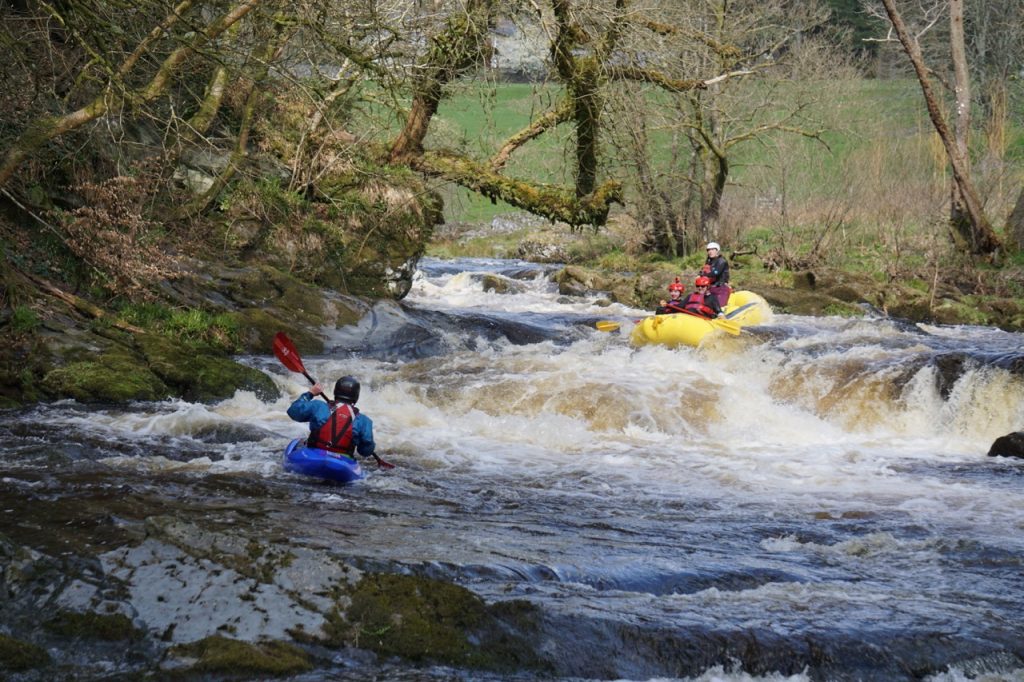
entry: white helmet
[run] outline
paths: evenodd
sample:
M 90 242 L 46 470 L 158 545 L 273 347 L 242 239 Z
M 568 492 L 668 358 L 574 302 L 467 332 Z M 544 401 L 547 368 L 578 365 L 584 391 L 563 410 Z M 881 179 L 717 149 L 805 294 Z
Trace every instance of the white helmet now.
M 707 244 L 706 249 L 715 249 L 720 251 L 720 245 L 716 242 L 712 241 Z

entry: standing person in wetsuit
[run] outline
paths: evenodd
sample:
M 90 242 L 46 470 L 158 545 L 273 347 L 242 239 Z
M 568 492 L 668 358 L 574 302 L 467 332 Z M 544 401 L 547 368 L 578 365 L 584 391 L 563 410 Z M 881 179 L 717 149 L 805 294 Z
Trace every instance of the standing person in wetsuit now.
M 695 283 L 696 291 L 688 296 L 683 302 L 683 308 L 687 312 L 711 319 L 725 316 L 717 297 L 709 291 L 711 279 L 703 275 L 696 278 Z
M 315 383 L 310 390 L 297 398 L 287 410 L 288 416 L 295 421 L 309 422 L 310 435 L 306 442 L 307 447 L 318 448 L 352 457 L 356 451 L 363 457 L 374 456 L 376 447 L 373 436 L 372 420 L 355 407 L 360 391 L 360 383 L 353 376 L 344 376 L 336 382 L 334 390 L 335 401 L 320 402 L 314 398 L 324 392 L 320 383 Z
M 710 278 L 710 292 L 717 297 L 720 306 L 727 305 L 732 289 L 729 283 L 730 277 L 728 260 L 720 254 L 720 245 L 713 241 L 707 244 L 706 248 L 708 256 L 699 274 Z

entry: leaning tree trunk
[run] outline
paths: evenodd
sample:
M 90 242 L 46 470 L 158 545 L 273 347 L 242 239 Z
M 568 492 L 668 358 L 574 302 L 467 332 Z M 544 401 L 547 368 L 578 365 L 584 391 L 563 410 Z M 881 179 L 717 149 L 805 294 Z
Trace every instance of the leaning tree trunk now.
M 410 111 L 403 129 L 392 143 L 389 158 L 392 163 L 400 163 L 423 154 L 423 141 L 427 134 L 431 120 L 436 113 L 443 96 L 446 84 L 474 67 L 488 62 L 491 52 L 488 31 L 490 11 L 490 0 L 469 0 L 463 13 L 453 14 L 444 29 L 437 35 L 431 38 L 429 48 L 420 69 L 421 75 L 416 86 Z
M 967 243 L 972 253 L 981 254 L 992 254 L 1001 246 L 1000 241 L 986 218 L 981 202 L 971 180 L 966 158 L 960 151 L 947 125 L 931 83 L 919 44 L 910 36 L 893 0 L 881 0 L 894 29 L 916 73 L 931 121 L 943 144 L 952 169 L 953 177 L 963 201 L 964 210 L 967 220 L 963 227 L 968 232 L 960 235 Z

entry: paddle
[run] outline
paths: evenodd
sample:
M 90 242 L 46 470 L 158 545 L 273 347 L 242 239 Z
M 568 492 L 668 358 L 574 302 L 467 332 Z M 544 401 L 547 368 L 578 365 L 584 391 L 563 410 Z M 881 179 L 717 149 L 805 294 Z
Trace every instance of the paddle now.
M 758 305 L 758 301 L 752 301 L 752 302 L 745 304 L 726 314 L 726 319 L 732 319 L 742 312 L 754 306 Z
M 306 371 L 297 350 L 291 340 L 282 332 L 278 332 L 273 339 L 273 348 L 275 355 L 284 366 L 291 371 L 303 374 L 312 385 L 318 383 Z M 371 454 L 380 468 L 389 469 L 395 468 L 394 464 L 389 463 L 375 453 Z M 330 402 L 325 394 L 320 394 L 326 401 Z

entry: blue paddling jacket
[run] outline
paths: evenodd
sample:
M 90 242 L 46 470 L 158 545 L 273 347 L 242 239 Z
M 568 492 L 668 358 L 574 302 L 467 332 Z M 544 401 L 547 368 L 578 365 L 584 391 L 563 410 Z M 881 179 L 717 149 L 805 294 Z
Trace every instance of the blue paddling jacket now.
M 316 400 L 311 392 L 305 392 L 291 404 L 287 411 L 288 416 L 294 421 L 309 422 L 311 436 L 317 434 L 330 419 L 332 414 L 331 408 L 326 401 Z M 356 451 L 364 457 L 373 456 L 376 448 L 373 436 L 372 423 L 371 419 L 357 410 L 354 406 L 350 406 L 356 414 L 352 426 L 352 439 Z

